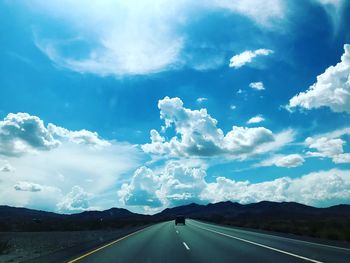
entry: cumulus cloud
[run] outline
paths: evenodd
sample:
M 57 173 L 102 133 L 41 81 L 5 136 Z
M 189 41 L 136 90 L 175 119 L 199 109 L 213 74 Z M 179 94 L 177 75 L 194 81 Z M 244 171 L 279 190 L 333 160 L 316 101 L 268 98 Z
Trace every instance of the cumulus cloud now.
M 248 120 L 247 123 L 248 124 L 253 124 L 263 122 L 265 119 L 260 115 L 253 117 Z
M 32 116 L 27 113 L 19 113 L 15 114 L 11 113 L 5 117 L 3 121 L 0 121 L 0 155 L 17 156 L 25 153 L 30 152 L 37 150 L 48 150 L 52 149 L 56 147 L 60 144 L 58 140 L 54 139 L 52 135 L 49 131 L 45 126 L 42 120 L 35 116 Z
M 1 174 L 0 193 L 0 204 L 4 205 L 21 206 L 59 212 L 57 204 L 62 202 L 66 193 L 70 192 L 73 186 L 79 186 L 94 197 L 91 201 L 89 198 L 89 208 L 94 207 L 97 209 L 106 209 L 117 205 L 115 195 L 105 196 L 106 192 L 110 191 L 111 187 L 118 184 L 126 175 L 133 172 L 140 164 L 144 157 L 142 153 L 135 146 L 125 143 L 111 142 L 111 145 L 107 147 L 93 147 L 83 144 L 77 144 L 69 142 L 63 142 L 60 146 L 50 151 L 40 152 L 36 154 L 28 154 L 18 157 L 9 157 L 9 160 L 16 169 L 15 173 L 5 173 Z M 41 186 L 41 191 L 30 194 L 32 192 L 16 191 L 14 186 L 23 181 L 24 182 L 34 182 Z M 70 211 L 66 210 L 65 213 L 73 213 L 79 210 Z
M 204 177 L 207 175 L 204 169 L 200 167 L 194 167 L 190 165 L 181 163 L 177 161 L 170 161 L 164 168 L 157 172 L 145 167 L 141 167 L 136 170 L 130 182 L 123 184 L 118 194 L 122 203 L 133 206 L 145 206 L 155 208 L 180 205 L 184 202 L 198 201 L 198 196 L 205 185 Z
M 118 194 L 121 199 L 122 203 L 133 206 L 138 205 L 143 205 L 151 207 L 158 207 L 162 204 L 156 192 L 160 186 L 161 182 L 160 177 L 154 174 L 152 170 L 144 166 L 139 168 L 135 171 L 130 183 L 123 184 Z
M 101 139 L 96 132 L 92 132 L 84 129 L 79 131 L 71 131 L 67 129 L 60 127 L 50 123 L 48 126 L 48 129 L 52 135 L 61 139 L 66 139 L 71 142 L 78 144 L 83 144 L 93 146 L 107 146 L 111 145 L 108 141 Z
M 91 194 L 100 195 L 117 182 L 121 175 L 136 168 L 144 155 L 136 146 L 126 143 L 105 140 L 99 137 L 97 133 L 85 130 L 73 131 L 51 124 L 45 125 L 43 121 L 38 117 L 23 113 L 14 114 L 10 113 L 0 124 L 0 156 L 6 156 L 5 163 L 0 163 L 1 178 L 0 191 L 0 203 L 4 205 L 23 206 L 54 211 L 58 209 L 57 203 L 61 203 L 61 207 L 69 208 L 68 203 L 61 200 L 63 197 L 62 193 L 75 186 L 81 187 Z M 104 202 L 99 200 L 99 205 L 103 208 L 107 208 L 113 205 L 110 200 Z M 15 170 L 12 168 L 16 167 L 15 173 L 2 173 Z M 35 195 L 28 193 L 35 192 Z M 95 203 L 91 204 L 96 207 Z
M 273 180 L 260 183 L 251 183 L 248 181 L 235 181 L 222 177 L 218 177 L 215 182 L 209 183 L 200 198 L 215 202 L 226 200 L 235 201 L 242 203 L 248 203 L 257 202 L 265 200 L 274 201 L 292 201 L 314 206 L 325 207 L 342 203 L 349 203 L 350 193 L 350 170 L 341 170 L 333 169 L 328 171 L 315 172 L 296 178 L 284 177 Z
M 264 84 L 261 82 L 253 82 L 249 84 L 249 87 L 253 89 L 261 91 L 261 90 L 265 90 Z
M 332 157 L 333 162 L 338 164 L 343 163 L 350 163 L 350 153 L 343 153 Z
M 229 155 L 234 158 L 245 158 L 248 156 L 267 151 L 272 150 L 270 146 L 274 145 L 276 150 L 281 147 L 286 143 L 293 139 L 293 134 L 290 132 L 283 132 L 279 134 L 274 134 L 269 129 L 262 127 L 249 128 L 233 126 L 231 130 L 225 135 L 221 129 L 217 127 L 217 120 L 211 117 L 208 113 L 206 109 L 194 110 L 185 108 L 181 99 L 166 97 L 158 102 L 158 107 L 160 110 L 160 115 L 165 124 L 165 130 L 173 126 L 177 135 L 167 140 L 155 130 L 151 130 L 151 143 L 142 145 L 142 149 L 148 153 L 160 155 L 177 156 L 213 156 L 223 154 Z
M 230 60 L 229 67 L 232 67 L 236 69 L 241 67 L 252 62 L 256 57 L 261 56 L 265 56 L 269 55 L 273 53 L 273 51 L 269 49 L 258 49 L 253 51 L 249 50 L 245 51 L 237 55 L 234 55 Z
M 317 80 L 306 92 L 302 92 L 290 99 L 288 109 L 299 107 L 307 109 L 311 109 L 323 107 L 328 107 L 335 112 L 345 112 L 350 114 L 350 44 L 344 44 L 344 53 L 341 57 L 341 62 L 326 69 L 321 75 L 317 76 Z
M 228 200 L 238 202 L 243 204 L 257 202 L 265 200 L 272 201 L 292 201 L 320 207 L 333 205 L 341 203 L 349 203 L 350 193 L 350 171 L 333 169 L 328 171 L 313 172 L 296 178 L 284 177 L 269 181 L 258 183 L 252 183 L 248 181 L 236 181 L 222 176 L 217 178 L 213 183 L 206 180 L 206 172 L 204 168 L 185 165 L 177 161 L 171 161 L 164 168 L 152 170 L 146 167 L 142 167 L 137 170 L 129 183 L 124 183 L 118 193 L 121 202 L 127 205 L 140 207 L 148 211 L 156 212 L 164 208 L 194 202 L 201 203 L 226 201 Z M 294 159 L 289 156 L 289 160 Z
M 41 186 L 38 184 L 33 183 L 29 182 L 19 182 L 13 186 L 16 191 L 22 191 L 37 192 L 42 190 L 42 186 Z
M 89 202 L 90 194 L 86 192 L 85 192 L 83 188 L 79 186 L 73 186 L 71 191 L 67 195 L 63 197 L 62 201 L 57 204 L 58 211 L 62 212 L 66 212 L 70 213 L 75 212 L 80 212 L 88 209 L 89 207 Z
M 334 163 L 345 163 L 350 162 L 350 154 L 346 153 L 344 153 L 344 151 L 343 147 L 346 143 L 345 141 L 339 138 L 323 137 L 315 137 L 317 138 L 308 137 L 305 141 L 306 147 L 307 145 L 310 149 L 314 149 L 317 151 L 309 151 L 305 154 L 312 157 L 330 158 L 332 159 Z
M 303 157 L 301 155 L 297 154 L 292 154 L 288 155 L 276 155 L 271 157 L 271 158 L 264 160 L 256 166 L 270 166 L 285 167 L 289 168 L 296 167 L 303 165 L 304 161 L 305 161 Z
M 313 137 L 308 137 L 305 141 L 306 145 L 310 148 L 315 149 L 318 151 L 316 152 L 308 152 L 309 155 L 315 156 L 326 157 L 330 157 L 343 153 L 343 146 L 345 143 L 345 141 L 339 138 L 335 139 L 323 137 L 315 139 L 311 138 Z
M 91 146 L 107 146 L 111 143 L 99 138 L 97 133 L 85 130 L 73 131 L 49 123 L 46 127 L 43 121 L 39 117 L 31 115 L 27 113 L 9 113 L 0 123 L 0 155 L 9 156 L 20 156 L 27 153 L 31 153 L 41 151 L 48 151 L 58 147 L 65 141 L 69 141 L 76 144 L 83 144 Z

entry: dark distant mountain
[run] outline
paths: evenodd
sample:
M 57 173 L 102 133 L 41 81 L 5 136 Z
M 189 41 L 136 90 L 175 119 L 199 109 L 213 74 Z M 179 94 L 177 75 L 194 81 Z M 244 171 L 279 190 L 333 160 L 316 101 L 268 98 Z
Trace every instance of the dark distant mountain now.
M 228 202 L 221 202 L 213 204 L 204 205 L 192 204 L 166 209 L 154 216 L 161 220 L 168 220 L 172 219 L 177 215 L 184 215 L 185 217 L 213 222 L 216 223 L 241 227 L 258 229 L 297 235 L 337 240 L 350 241 L 350 205 L 338 205 L 326 208 L 317 208 L 293 202 L 274 202 L 262 201 L 262 202 L 243 205 L 238 203 Z
M 111 219 L 132 218 L 139 218 L 148 217 L 148 216 L 140 214 L 130 212 L 129 210 L 121 208 L 112 208 L 107 210 L 101 211 L 85 211 L 77 214 L 73 214 L 69 216 L 73 218 L 92 219 L 101 219 L 99 218 L 107 219 Z
M 277 225 L 283 222 L 284 226 L 303 222 L 318 222 L 318 224 L 327 224 L 333 220 L 337 220 L 337 222 L 350 222 L 350 205 L 339 205 L 326 208 L 317 208 L 293 202 L 270 202 L 266 201 L 244 205 L 237 203 L 228 201 L 213 204 L 201 205 L 193 203 L 186 205 L 166 209 L 159 213 L 152 216 L 133 213 L 126 209 L 120 208 L 113 208 L 102 211 L 87 211 L 80 213 L 69 215 L 22 208 L 18 208 L 6 206 L 0 206 L 0 231 L 42 231 L 65 230 L 83 230 L 104 229 L 151 223 L 166 220 L 172 220 L 178 215 L 184 215 L 185 217 L 241 226 L 264 228 Z
M 13 207 L 7 206 L 1 206 L 0 204 L 0 219 L 9 218 L 16 218 L 16 217 L 24 219 L 29 218 L 63 218 L 65 215 L 49 212 L 24 208 Z
M 172 208 L 168 208 L 155 215 L 157 217 L 166 219 L 171 218 L 177 215 L 183 215 L 188 217 L 208 219 L 219 216 L 225 218 L 240 218 L 244 217 L 255 218 L 259 217 L 270 218 L 287 218 L 291 219 L 296 218 L 303 218 L 314 217 L 318 215 L 331 216 L 350 216 L 350 205 L 339 205 L 326 208 L 317 208 L 293 202 L 274 202 L 264 201 L 257 203 L 243 205 L 235 202 L 226 201 L 213 204 L 203 205 L 192 203 L 188 205 L 180 206 Z
M 103 211 L 83 211 L 85 212 L 70 215 L 66 214 L 61 214 L 30 209 L 5 206 L 0 206 L 0 231 L 40 231 L 63 230 L 82 230 L 103 229 L 121 227 L 128 225 L 135 225 L 153 222 L 152 216 L 137 214 L 133 213 L 126 209 L 120 208 L 113 208 Z

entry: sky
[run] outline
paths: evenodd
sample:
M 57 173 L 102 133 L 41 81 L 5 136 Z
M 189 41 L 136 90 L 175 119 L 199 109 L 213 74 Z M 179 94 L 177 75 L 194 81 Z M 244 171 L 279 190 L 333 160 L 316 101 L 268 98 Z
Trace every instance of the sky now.
M 167 208 L 192 203 L 204 204 L 229 200 L 244 204 L 262 201 L 291 201 L 319 207 L 350 203 L 350 2 L 345 0 L 230 0 L 178 0 L 135 0 L 131 1 L 111 0 L 85 1 L 81 0 L 23 1 L 3 0 L 0 6 L 0 204 L 63 213 L 76 213 L 88 210 L 102 210 L 114 207 L 122 207 L 134 212 L 152 214 Z

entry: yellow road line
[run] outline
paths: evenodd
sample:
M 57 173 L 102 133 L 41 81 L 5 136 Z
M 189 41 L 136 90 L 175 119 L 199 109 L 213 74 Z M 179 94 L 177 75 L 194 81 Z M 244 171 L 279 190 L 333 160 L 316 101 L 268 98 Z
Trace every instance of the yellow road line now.
M 67 263 L 71 263 L 76 262 L 92 254 L 109 246 L 114 244 L 131 236 L 141 232 L 149 228 L 150 227 L 145 227 L 147 228 L 144 228 L 135 232 L 129 234 L 125 236 L 111 242 L 98 248 L 80 256 L 79 257 L 67 262 Z

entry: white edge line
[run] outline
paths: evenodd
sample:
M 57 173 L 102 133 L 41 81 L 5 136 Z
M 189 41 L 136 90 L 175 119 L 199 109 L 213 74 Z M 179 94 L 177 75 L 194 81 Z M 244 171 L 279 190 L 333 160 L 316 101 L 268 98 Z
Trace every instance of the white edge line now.
M 322 261 L 320 261 L 312 259 L 295 254 L 285 251 L 268 246 L 258 243 L 244 239 L 230 235 L 213 230 L 202 227 L 192 224 L 194 226 L 208 231 L 212 232 L 228 237 L 242 241 L 248 243 L 265 248 L 278 252 L 292 256 L 306 260 L 311 262 L 318 263 L 322 263 Z M 183 241 L 184 245 L 186 244 Z
M 265 233 L 261 233 L 247 230 L 236 229 L 223 226 L 215 225 L 213 226 L 217 227 L 222 228 L 230 230 L 241 231 L 245 233 L 250 232 L 254 233 L 255 234 L 271 236 L 294 241 L 299 242 L 310 244 L 318 246 L 322 246 L 331 248 L 344 250 L 349 251 L 350 251 L 350 248 L 341 247 L 330 245 L 319 243 L 318 243 L 307 241 L 297 239 L 274 235 Z M 211 225 L 203 222 L 199 222 L 200 224 L 209 225 Z M 198 224 L 198 221 L 197 222 Z
M 187 250 L 191 250 L 190 249 L 186 243 L 184 241 L 183 244 Z

